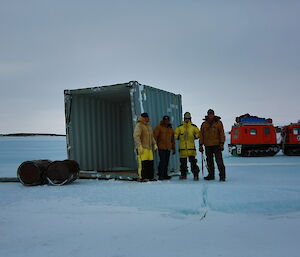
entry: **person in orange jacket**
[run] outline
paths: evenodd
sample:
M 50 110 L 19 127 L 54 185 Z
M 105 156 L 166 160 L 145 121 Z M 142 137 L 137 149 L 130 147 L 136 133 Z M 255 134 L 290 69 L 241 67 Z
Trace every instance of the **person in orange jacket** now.
M 158 167 L 158 179 L 160 180 L 169 179 L 172 177 L 168 175 L 168 167 L 171 149 L 173 154 L 175 154 L 175 146 L 174 131 L 170 122 L 170 117 L 167 115 L 165 115 L 159 125 L 158 124 L 154 130 L 154 137 L 157 143 L 159 156 L 160 159 Z
M 215 115 L 214 111 L 211 109 L 209 109 L 203 123 L 202 123 L 200 131 L 201 131 L 199 141 L 199 151 L 203 153 L 204 149 L 203 148 L 203 144 L 205 147 L 205 151 L 207 159 L 208 172 L 208 176 L 204 177 L 205 180 L 214 180 L 215 178 L 214 155 L 216 160 L 219 171 L 219 175 L 220 181 L 225 181 L 226 177 L 225 166 L 223 161 L 222 152 L 224 149 L 225 135 L 223 125 L 220 120 L 221 118 Z

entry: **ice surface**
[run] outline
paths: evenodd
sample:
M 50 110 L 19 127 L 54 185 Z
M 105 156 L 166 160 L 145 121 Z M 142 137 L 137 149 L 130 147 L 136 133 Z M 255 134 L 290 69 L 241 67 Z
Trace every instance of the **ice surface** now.
M 0 137 L 0 177 L 15 177 L 18 167 L 23 161 L 43 159 L 57 160 L 67 159 L 66 148 L 66 137 L 36 136 L 29 136 L 27 137 Z
M 20 256 L 24 257 L 45 256 L 110 256 L 115 257 L 128 256 L 226 256 L 246 257 L 261 256 L 299 256 L 300 194 L 300 157 L 288 157 L 281 154 L 271 157 L 253 157 L 249 158 L 233 157 L 224 150 L 224 155 L 228 180 L 224 183 L 217 181 L 193 181 L 191 176 L 185 181 L 181 181 L 177 178 L 167 181 L 142 183 L 123 181 L 76 180 L 73 184 L 60 187 L 46 186 L 26 187 L 18 183 L 0 183 L 0 256 Z M 23 160 L 47 158 L 52 160 L 66 158 L 64 138 L 34 137 L 36 138 L 0 138 L 0 175 L 15 176 L 16 169 Z

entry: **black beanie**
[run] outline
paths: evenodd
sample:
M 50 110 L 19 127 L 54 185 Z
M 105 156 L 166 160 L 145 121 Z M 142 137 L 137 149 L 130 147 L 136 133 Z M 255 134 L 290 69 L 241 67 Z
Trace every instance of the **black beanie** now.
M 207 115 L 212 114 L 214 115 L 214 113 L 215 115 L 214 110 L 210 109 L 207 111 Z
M 144 118 L 149 117 L 148 113 L 144 112 L 146 113 L 142 113 L 141 116 L 142 117 Z

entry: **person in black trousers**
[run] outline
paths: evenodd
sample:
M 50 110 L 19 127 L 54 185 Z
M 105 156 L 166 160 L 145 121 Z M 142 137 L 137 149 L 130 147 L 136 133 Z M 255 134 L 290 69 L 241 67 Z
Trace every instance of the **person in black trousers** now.
M 211 109 L 209 109 L 205 118 L 201 126 L 199 142 L 199 151 L 204 152 L 203 145 L 205 146 L 205 151 L 207 159 L 208 171 L 208 175 L 203 179 L 208 180 L 215 180 L 215 175 L 214 158 L 215 156 L 216 161 L 219 171 L 219 177 L 220 181 L 225 181 L 226 179 L 225 166 L 223 161 L 222 152 L 224 149 L 225 135 L 223 125 L 220 120 L 221 118 L 215 115 L 214 111 Z
M 169 179 L 172 177 L 168 175 L 168 169 L 170 154 L 171 150 L 174 155 L 175 153 L 175 146 L 174 131 L 170 122 L 170 117 L 167 115 L 165 115 L 159 125 L 158 124 L 154 130 L 154 137 L 158 146 L 159 157 L 160 159 L 158 167 L 158 179 L 160 180 Z

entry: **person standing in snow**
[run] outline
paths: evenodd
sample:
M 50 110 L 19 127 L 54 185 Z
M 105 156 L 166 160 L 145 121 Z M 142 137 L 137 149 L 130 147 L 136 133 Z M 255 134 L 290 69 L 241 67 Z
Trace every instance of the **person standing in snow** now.
M 199 138 L 200 131 L 199 130 L 197 126 L 191 122 L 191 115 L 188 111 L 184 115 L 184 120 L 180 126 L 176 128 L 175 133 L 175 139 L 179 140 L 180 162 L 180 170 L 181 174 L 180 179 L 186 179 L 188 170 L 187 163 L 187 157 L 191 165 L 191 170 L 194 176 L 194 180 L 199 180 L 199 168 L 197 164 L 196 153 L 195 140 Z
M 175 154 L 175 148 L 174 131 L 170 122 L 170 117 L 166 115 L 164 115 L 160 123 L 154 130 L 154 137 L 157 143 L 159 156 L 160 159 L 158 167 L 158 179 L 160 180 L 169 179 L 172 177 L 168 175 L 168 167 L 171 149 L 173 154 Z
M 221 121 L 219 116 L 215 116 L 214 110 L 209 109 L 201 126 L 201 130 L 199 142 L 199 150 L 202 154 L 204 150 L 203 145 L 205 146 L 205 151 L 207 159 L 208 171 L 208 175 L 203 179 L 208 180 L 214 180 L 215 178 L 214 155 L 216 160 L 219 171 L 219 175 L 220 181 L 225 181 L 226 178 L 225 167 L 222 156 L 222 152 L 224 149 L 225 135 L 223 125 Z
M 148 113 L 142 113 L 138 120 L 134 130 L 134 134 L 133 135 L 138 155 L 138 171 L 139 179 L 142 181 L 154 180 L 153 154 L 152 147 L 154 147 L 154 150 L 157 151 L 157 147 L 156 142 L 153 136 L 153 131 L 149 122 L 149 118 Z

